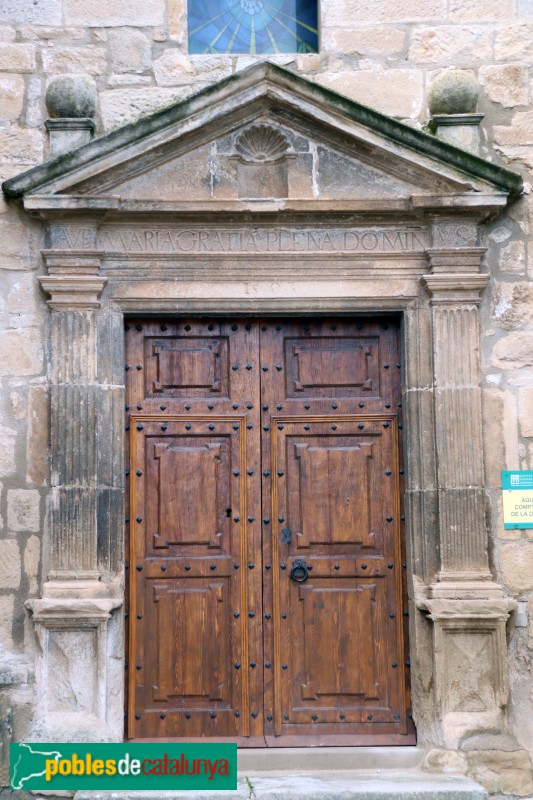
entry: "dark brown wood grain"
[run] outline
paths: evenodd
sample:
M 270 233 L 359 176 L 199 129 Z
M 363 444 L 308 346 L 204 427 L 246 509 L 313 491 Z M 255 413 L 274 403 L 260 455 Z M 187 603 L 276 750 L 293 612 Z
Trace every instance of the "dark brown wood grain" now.
M 129 643 L 127 736 L 137 739 L 234 739 L 242 745 L 409 743 L 413 740 L 408 691 L 402 527 L 401 413 L 399 327 L 391 320 L 311 319 L 271 320 L 148 319 L 128 321 L 126 340 L 127 421 L 129 426 Z M 291 568 L 299 565 L 308 575 L 302 584 L 291 579 Z

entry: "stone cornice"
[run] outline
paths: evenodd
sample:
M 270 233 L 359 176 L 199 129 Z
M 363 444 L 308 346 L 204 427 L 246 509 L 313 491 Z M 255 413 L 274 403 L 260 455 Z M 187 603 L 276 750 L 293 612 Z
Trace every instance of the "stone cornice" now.
M 476 247 L 449 247 L 445 248 L 433 248 L 425 250 L 433 274 L 446 273 L 479 273 L 482 258 L 486 252 L 488 248 Z
M 457 272 L 448 273 L 429 274 L 422 276 L 421 282 L 432 298 L 432 303 L 467 303 L 479 304 L 481 300 L 481 295 L 490 278 L 487 274 Z
M 48 304 L 52 310 L 74 309 L 95 309 L 100 307 L 99 297 L 107 282 L 107 278 L 94 275 L 79 275 L 65 274 L 63 275 L 51 275 L 38 278 L 43 290 L 52 296 Z

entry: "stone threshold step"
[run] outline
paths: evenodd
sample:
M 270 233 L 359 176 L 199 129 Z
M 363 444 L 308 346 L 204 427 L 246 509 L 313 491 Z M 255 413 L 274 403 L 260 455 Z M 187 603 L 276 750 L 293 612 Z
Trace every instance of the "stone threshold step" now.
M 297 774 L 261 774 L 239 777 L 237 791 L 149 791 L 77 792 L 74 800 L 487 800 L 488 793 L 472 780 L 460 775 L 437 775 L 411 770 L 374 770 L 370 771 L 319 772 Z
M 296 748 L 254 748 L 238 750 L 238 770 L 244 773 L 291 771 L 295 774 L 319 771 L 356 770 L 391 769 L 403 770 L 420 767 L 426 752 L 423 748 L 414 746 L 381 747 L 366 746 L 364 747 L 318 747 Z

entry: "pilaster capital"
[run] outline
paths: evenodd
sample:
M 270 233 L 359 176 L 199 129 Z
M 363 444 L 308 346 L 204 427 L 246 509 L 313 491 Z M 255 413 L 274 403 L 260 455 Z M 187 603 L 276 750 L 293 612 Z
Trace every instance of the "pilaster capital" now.
M 99 275 L 102 253 L 95 251 L 89 252 L 81 250 L 54 250 L 42 250 L 42 255 L 49 275 L 37 278 L 44 291 L 51 295 L 48 304 L 52 310 L 79 309 L 100 308 L 99 297 L 108 279 Z
M 488 248 L 478 247 L 443 247 L 441 248 L 430 248 L 425 251 L 427 257 L 432 274 L 469 273 L 479 273 L 482 259 Z
M 517 606 L 517 601 L 508 597 L 495 597 L 488 599 L 464 599 L 454 598 L 422 599 L 417 602 L 417 608 L 429 612 L 430 619 L 452 626 L 454 621 L 462 626 L 466 620 L 483 622 L 490 620 L 506 621 L 510 614 Z
M 421 282 L 432 298 L 432 304 L 442 303 L 447 304 L 473 304 L 478 305 L 481 301 L 481 295 L 489 280 L 489 276 L 485 274 L 466 272 L 441 273 L 422 275 Z

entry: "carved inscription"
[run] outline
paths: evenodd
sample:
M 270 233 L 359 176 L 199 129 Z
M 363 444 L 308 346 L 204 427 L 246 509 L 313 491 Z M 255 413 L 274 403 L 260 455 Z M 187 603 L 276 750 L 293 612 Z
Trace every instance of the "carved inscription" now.
M 423 251 L 430 245 L 429 232 L 421 228 L 367 229 L 369 228 L 325 229 L 280 228 L 272 229 L 242 228 L 212 228 L 208 229 L 190 228 L 171 229 L 165 228 L 120 228 L 109 226 L 99 230 L 97 248 L 107 252 L 179 254 L 244 254 L 305 253 L 359 253 Z

